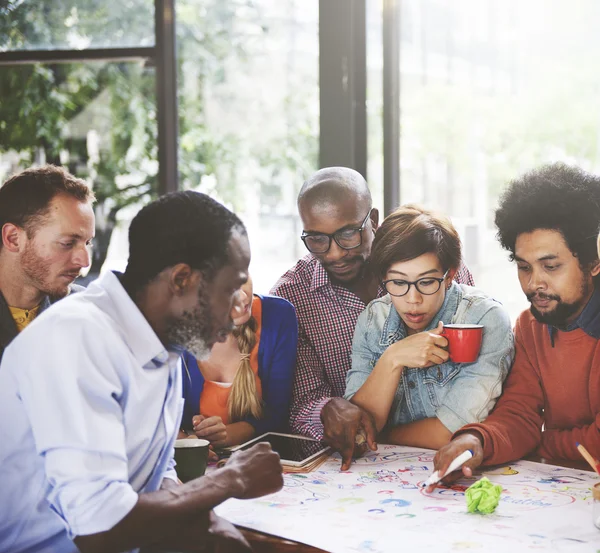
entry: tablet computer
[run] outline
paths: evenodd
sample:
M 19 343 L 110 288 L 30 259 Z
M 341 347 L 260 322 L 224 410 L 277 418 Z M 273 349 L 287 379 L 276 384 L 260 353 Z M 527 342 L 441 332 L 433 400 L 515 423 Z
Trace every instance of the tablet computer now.
M 235 447 L 230 448 L 230 451 L 245 450 L 260 442 L 267 442 L 271 445 L 272 449 L 280 455 L 282 464 L 297 467 L 301 467 L 307 464 L 329 449 L 329 448 L 320 442 L 313 439 L 302 436 L 270 432 L 255 438 L 245 443 Z

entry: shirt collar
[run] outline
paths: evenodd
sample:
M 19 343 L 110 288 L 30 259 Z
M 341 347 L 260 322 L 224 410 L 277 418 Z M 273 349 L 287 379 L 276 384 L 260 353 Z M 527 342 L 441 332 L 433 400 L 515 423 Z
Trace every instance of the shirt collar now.
M 327 272 L 321 263 L 317 258 L 313 256 L 315 268 L 312 278 L 310 288 L 311 292 L 313 292 L 320 288 L 327 286 L 331 286 L 331 281 Z
M 138 363 L 146 369 L 163 367 L 169 358 L 169 353 L 135 303 L 124 288 L 120 281 L 120 273 L 114 272 L 106 272 L 90 285 L 84 293 L 91 301 L 95 303 L 112 318 L 121 328 L 124 338 Z M 105 296 L 103 301 L 101 296 Z
M 600 339 L 600 292 L 596 287 L 590 299 L 577 319 L 573 322 L 567 325 L 566 329 L 560 329 L 551 325 L 547 325 L 550 338 L 553 346 L 555 333 L 559 330 L 569 332 L 574 330 L 580 328 L 591 337 L 595 339 Z

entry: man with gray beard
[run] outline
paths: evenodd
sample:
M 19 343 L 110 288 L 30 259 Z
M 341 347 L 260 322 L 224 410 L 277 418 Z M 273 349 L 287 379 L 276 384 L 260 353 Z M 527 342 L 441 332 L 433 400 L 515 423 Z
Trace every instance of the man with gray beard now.
M 5 351 L 0 370 L 0 509 L 0 551 L 23 552 L 117 552 L 140 549 L 192 551 L 249 551 L 249 546 L 237 529 L 213 513 L 212 508 L 229 498 L 254 498 L 279 490 L 283 484 L 279 457 L 265 442 L 232 456 L 225 468 L 185 484 L 179 484 L 174 470 L 173 445 L 180 425 L 182 405 L 179 353 L 184 347 L 200 358 L 206 358 L 215 342 L 224 340 L 232 328 L 231 311 L 238 301 L 238 289 L 247 281 L 250 252 L 245 227 L 235 215 L 204 194 L 188 191 L 166 195 L 142 209 L 132 222 L 129 232 L 130 255 L 125 274 L 105 273 L 84 291 L 64 299 L 44 312 Z

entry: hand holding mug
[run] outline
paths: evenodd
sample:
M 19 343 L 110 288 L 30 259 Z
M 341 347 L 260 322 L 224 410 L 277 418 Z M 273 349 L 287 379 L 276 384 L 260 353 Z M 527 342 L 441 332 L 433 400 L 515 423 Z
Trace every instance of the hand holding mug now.
M 449 357 L 447 349 L 448 341 L 443 332 L 445 328 L 441 320 L 435 329 L 418 333 L 407 337 L 391 345 L 386 351 L 384 355 L 393 357 L 393 363 L 394 367 L 398 367 L 425 368 L 443 363 L 447 361 Z

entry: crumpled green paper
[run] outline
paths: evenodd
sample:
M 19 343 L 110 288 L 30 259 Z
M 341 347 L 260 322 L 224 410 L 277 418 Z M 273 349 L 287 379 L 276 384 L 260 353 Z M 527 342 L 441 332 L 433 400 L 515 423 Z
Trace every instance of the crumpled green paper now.
M 472 513 L 478 512 L 484 514 L 489 514 L 493 512 L 498 505 L 503 486 L 497 484 L 493 484 L 487 477 L 483 477 L 467 489 L 465 493 L 468 511 Z

